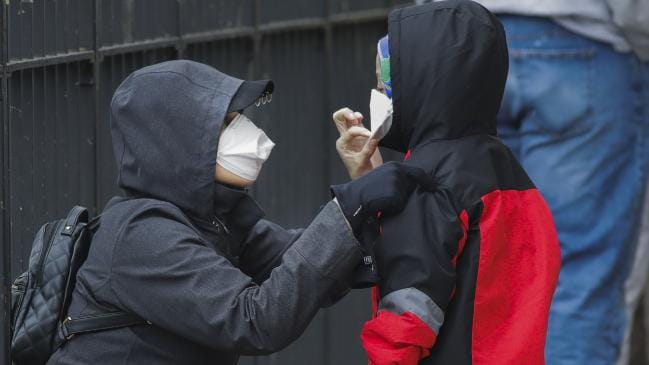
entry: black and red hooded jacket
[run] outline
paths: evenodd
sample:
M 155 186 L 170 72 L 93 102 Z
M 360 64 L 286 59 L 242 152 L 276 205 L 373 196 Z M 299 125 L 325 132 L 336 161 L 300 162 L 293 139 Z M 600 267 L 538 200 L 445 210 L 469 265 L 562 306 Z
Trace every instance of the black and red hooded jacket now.
M 385 147 L 408 153 L 407 163 L 424 169 L 437 179 L 438 190 L 414 192 L 402 214 L 383 219 L 383 235 L 375 246 L 376 262 L 381 278 L 375 298 L 379 306 L 375 317 L 364 326 L 361 336 L 371 364 L 543 364 L 548 314 L 560 267 L 560 254 L 556 232 L 548 206 L 510 150 L 497 138 L 496 119 L 508 71 L 508 55 L 503 27 L 494 15 L 478 4 L 468 1 L 443 1 L 396 10 L 389 16 L 389 39 L 394 111 L 393 127 L 382 142 Z

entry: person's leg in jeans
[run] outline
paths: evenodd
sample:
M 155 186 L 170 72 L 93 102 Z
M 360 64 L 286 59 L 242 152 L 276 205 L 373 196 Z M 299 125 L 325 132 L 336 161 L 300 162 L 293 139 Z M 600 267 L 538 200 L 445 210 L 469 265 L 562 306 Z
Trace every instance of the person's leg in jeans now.
M 628 277 L 625 284 L 626 318 L 628 322 L 632 321 L 635 317 L 636 311 L 645 292 L 649 276 L 649 194 L 645 193 L 645 200 L 640 227 L 640 233 L 631 272 Z M 624 339 L 617 365 L 625 365 L 629 364 L 632 349 L 631 336 L 631 330 L 633 326 L 630 324 L 626 326 Z M 644 301 L 646 302 L 648 298 L 645 296 Z
M 640 345 L 644 345 L 643 352 L 646 357 L 645 361 L 649 364 L 649 282 L 648 280 L 645 288 L 643 302 L 644 316 L 643 320 L 644 330 L 645 335 L 642 341 L 638 341 Z M 649 235 L 649 227 L 645 227 L 648 229 L 644 232 Z
M 632 271 L 625 285 L 627 290 L 626 296 L 627 312 L 627 318 L 633 320 L 641 298 L 644 306 L 644 320 L 643 322 L 645 338 L 635 342 L 630 344 L 630 330 L 631 326 L 628 326 L 625 335 L 625 341 L 619 361 L 617 365 L 624 365 L 629 364 L 630 358 L 629 358 L 634 346 L 643 346 L 641 350 L 645 355 L 649 355 L 649 242 L 649 183 L 645 195 L 645 203 L 640 230 L 638 245 L 635 255 L 635 259 Z M 643 88 L 645 104 L 649 102 L 649 63 L 642 68 Z M 645 118 L 649 123 L 649 105 L 645 105 Z M 649 364 L 649 357 L 643 361 Z
M 503 20 L 507 32 L 510 54 L 510 74 L 499 122 L 501 136 L 512 148 L 550 205 L 558 231 L 562 252 L 562 269 L 551 309 L 545 361 L 549 364 L 614 364 L 618 357 L 626 326 L 624 294 L 624 284 L 632 265 L 641 209 L 642 197 L 647 177 L 647 132 L 649 128 L 644 107 L 643 86 L 638 79 L 643 67 L 633 55 L 616 53 L 608 45 L 592 41 L 567 31 L 550 21 L 536 18 L 504 16 Z

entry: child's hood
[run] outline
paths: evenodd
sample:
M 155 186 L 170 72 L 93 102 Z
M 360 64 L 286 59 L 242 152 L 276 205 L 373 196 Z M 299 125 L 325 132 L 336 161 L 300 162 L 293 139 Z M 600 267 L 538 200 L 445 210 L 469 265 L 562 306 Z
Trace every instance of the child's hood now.
M 428 140 L 452 139 L 475 134 L 496 135 L 496 118 L 502 97 L 508 70 L 508 57 L 504 30 L 497 18 L 482 6 L 473 1 L 445 1 L 395 10 L 389 17 L 390 56 L 394 111 L 393 127 L 381 143 L 383 146 L 404 152 Z

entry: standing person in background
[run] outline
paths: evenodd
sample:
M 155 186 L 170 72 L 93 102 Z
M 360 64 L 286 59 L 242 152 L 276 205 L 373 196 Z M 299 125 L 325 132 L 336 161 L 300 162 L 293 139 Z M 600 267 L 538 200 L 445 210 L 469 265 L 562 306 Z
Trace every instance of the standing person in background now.
M 649 349 L 649 337 L 646 331 L 649 327 L 649 300 L 647 287 L 649 275 L 649 193 L 645 193 L 645 197 L 644 210 L 642 214 L 642 222 L 640 228 L 640 234 L 631 273 L 627 279 L 625 287 L 626 293 L 627 313 L 629 320 L 638 319 L 638 315 L 637 310 L 640 305 L 644 304 L 644 318 L 640 318 L 640 323 L 630 323 L 627 327 L 625 339 L 622 348 L 618 365 L 622 365 L 631 364 L 636 365 L 649 364 L 649 358 L 646 350 Z M 639 338 L 631 338 L 632 328 L 639 326 L 645 329 L 645 336 L 636 336 Z
M 646 281 L 646 275 L 633 276 L 631 270 L 643 270 L 647 260 L 634 264 L 649 160 L 649 62 L 649 2 L 620 0 L 478 0 L 482 4 L 499 15 L 505 26 L 510 54 L 510 70 L 499 120 L 499 135 L 512 149 L 534 182 L 546 197 L 554 215 L 562 251 L 562 270 L 550 313 L 546 358 L 548 364 L 624 364 L 628 362 L 628 351 L 621 350 L 640 291 L 626 291 L 640 283 L 624 283 L 630 278 Z

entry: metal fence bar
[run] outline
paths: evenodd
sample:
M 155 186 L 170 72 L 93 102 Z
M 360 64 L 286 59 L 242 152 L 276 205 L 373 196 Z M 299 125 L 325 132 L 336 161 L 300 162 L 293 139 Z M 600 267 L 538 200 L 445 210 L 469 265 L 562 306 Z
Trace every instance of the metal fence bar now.
M 138 41 L 109 46 L 103 46 L 98 49 L 98 56 L 101 58 L 108 56 L 131 53 L 155 49 L 171 47 L 178 47 L 181 42 L 181 37 L 173 36 L 175 37 L 167 37 L 148 40 Z
M 0 60 L 2 65 L 1 74 L 1 85 L 0 83 L 2 103 L 1 111 L 2 119 L 2 137 L 1 135 L 2 166 L 1 170 L 2 176 L 2 200 L 0 206 L 0 214 L 2 221 L 2 257 L 1 261 L 2 289 L 2 312 L 3 324 L 0 333 L 0 358 L 3 364 L 9 364 L 10 362 L 8 343 L 10 336 L 10 330 L 11 286 L 10 280 L 11 276 L 11 260 L 12 262 L 10 239 L 10 221 L 11 211 L 10 207 L 9 164 L 9 122 L 8 87 L 8 73 L 5 66 L 8 59 L 8 3 L 4 1 L 0 8 L 1 28 L 0 43 L 1 41 Z
M 326 21 L 324 25 L 324 52 L 325 58 L 324 62 L 325 66 L 325 84 L 324 86 L 325 90 L 323 103 L 326 105 L 326 110 L 331 110 L 335 107 L 332 102 L 333 100 L 332 94 L 334 89 L 332 82 L 333 70 L 333 37 L 332 0 L 325 0 L 325 11 Z M 323 364 L 331 364 L 331 329 L 330 322 L 334 314 L 331 310 L 325 310 L 323 314 L 325 324 L 323 330 L 323 347 L 325 347 Z M 324 163 L 324 175 L 330 177 L 331 175 L 331 169 L 330 154 L 324 151 L 325 160 Z M 323 136 L 330 136 L 332 130 L 331 126 L 323 125 Z
M 227 39 L 270 35 L 278 33 L 293 31 L 324 30 L 329 29 L 335 26 L 340 26 L 348 24 L 358 24 L 380 20 L 385 18 L 389 12 L 389 8 L 380 8 L 339 14 L 329 14 L 325 17 L 278 21 L 262 24 L 257 24 L 253 27 L 238 27 L 193 33 L 181 34 L 173 36 L 155 38 L 105 46 L 101 46 L 97 49 L 85 51 L 79 51 L 14 60 L 4 63 L 10 72 L 25 69 L 84 60 L 94 61 L 95 57 L 100 61 L 103 57 L 167 47 L 185 48 L 187 44 L 210 42 Z M 95 33 L 101 28 L 95 25 Z M 94 15 L 101 15 L 101 8 L 97 7 L 99 14 Z M 96 21 L 101 22 L 101 17 L 96 17 Z M 95 37 L 95 48 L 99 40 Z
M 13 61 L 8 62 L 5 67 L 8 73 L 11 73 L 15 71 L 59 64 L 65 64 L 85 60 L 92 61 L 95 56 L 95 51 L 79 51 L 77 52 L 73 52 L 62 54 L 38 57 Z
M 102 63 L 99 56 L 97 48 L 100 40 L 99 36 L 99 32 L 102 26 L 101 6 L 97 5 L 97 1 L 92 1 L 93 7 L 92 11 L 94 23 L 92 36 L 93 50 L 95 52 L 94 59 L 95 61 L 92 66 L 92 81 L 94 88 L 93 108 L 94 108 L 94 128 L 93 138 L 95 145 L 93 157 L 95 165 L 95 169 L 94 172 L 96 181 L 93 201 L 95 207 L 99 208 L 101 199 L 100 196 L 99 180 L 101 175 L 100 172 L 101 167 L 98 148 L 99 143 L 100 113 L 100 108 L 98 108 L 98 103 L 101 86 L 101 69 Z M 91 212 L 96 214 L 96 211 Z
M 180 38 L 182 42 L 187 44 L 194 43 L 204 43 L 235 38 L 253 37 L 252 36 L 259 31 L 254 27 L 249 27 L 239 27 L 221 30 L 199 32 L 183 34 Z

